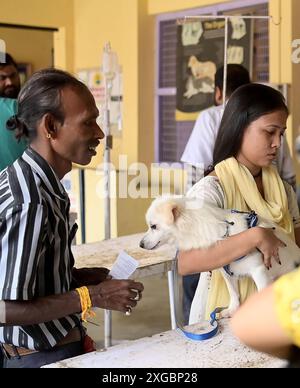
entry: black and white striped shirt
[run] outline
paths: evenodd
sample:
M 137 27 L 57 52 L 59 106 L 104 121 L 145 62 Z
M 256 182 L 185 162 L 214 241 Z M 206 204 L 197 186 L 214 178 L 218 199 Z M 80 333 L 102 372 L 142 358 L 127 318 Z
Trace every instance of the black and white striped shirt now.
M 45 296 L 61 294 L 69 291 L 71 283 L 71 272 L 74 262 L 71 250 L 71 242 L 76 231 L 69 229 L 69 198 L 58 178 L 47 162 L 29 147 L 16 162 L 1 173 L 0 178 L 0 300 L 7 301 L 28 301 Z M 65 336 L 74 327 L 80 324 L 79 316 L 71 315 L 64 318 L 51 321 L 46 323 L 27 326 L 8 326 L 0 327 L 0 342 L 37 350 L 50 349 Z

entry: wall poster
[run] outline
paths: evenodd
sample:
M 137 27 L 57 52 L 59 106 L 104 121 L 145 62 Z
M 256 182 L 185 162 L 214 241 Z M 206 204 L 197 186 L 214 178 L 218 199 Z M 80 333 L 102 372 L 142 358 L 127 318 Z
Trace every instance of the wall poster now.
M 120 70 L 115 76 L 112 82 L 111 94 L 109 103 L 110 117 L 110 129 L 111 133 L 115 136 L 121 136 L 122 132 L 122 118 L 123 88 L 123 84 L 122 71 L 120 67 Z M 105 103 L 105 85 L 103 76 L 99 68 L 92 68 L 88 69 L 82 69 L 77 72 L 78 77 L 89 89 L 93 95 L 97 106 L 100 112 L 99 124 L 102 125 Z
M 194 120 L 197 116 L 198 112 L 214 104 L 214 78 L 217 68 L 224 64 L 225 23 L 225 19 L 217 18 L 219 19 L 195 19 L 178 26 L 177 33 L 177 83 L 176 120 L 182 121 Z M 228 26 L 228 64 L 234 63 L 243 65 L 251 74 L 252 68 L 253 38 L 253 20 L 249 19 L 244 19 L 239 16 L 229 17 Z

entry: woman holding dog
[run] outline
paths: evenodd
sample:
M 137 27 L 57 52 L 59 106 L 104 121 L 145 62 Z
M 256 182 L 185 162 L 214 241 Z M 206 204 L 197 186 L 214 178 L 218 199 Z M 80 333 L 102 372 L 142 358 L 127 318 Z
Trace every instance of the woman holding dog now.
M 206 204 L 245 212 L 253 210 L 262 217 L 273 221 L 281 227 L 300 245 L 300 225 L 299 212 L 294 192 L 288 184 L 282 181 L 277 171 L 272 165 L 280 146 L 282 137 L 285 131 L 288 114 L 288 110 L 283 97 L 279 92 L 269 87 L 258 84 L 248 84 L 237 89 L 230 98 L 225 109 L 215 146 L 214 155 L 214 171 L 195 185 L 188 194 L 202 198 Z M 179 253 L 179 270 L 182 275 L 210 271 L 223 267 L 258 248 L 262 254 L 262 259 L 268 269 L 272 264 L 272 260 L 278 261 L 278 250 L 285 245 L 274 235 L 272 230 L 255 227 L 236 235 L 230 237 L 207 249 L 198 249 Z M 206 306 L 206 316 L 217 307 L 228 306 L 228 292 L 223 278 L 218 271 L 213 271 Z M 241 303 L 256 290 L 254 283 L 251 279 L 243 279 L 239 282 Z

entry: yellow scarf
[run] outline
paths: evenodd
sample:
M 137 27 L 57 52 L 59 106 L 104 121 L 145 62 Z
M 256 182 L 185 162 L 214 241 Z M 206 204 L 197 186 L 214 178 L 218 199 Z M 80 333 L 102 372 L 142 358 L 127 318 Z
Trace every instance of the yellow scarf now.
M 262 175 L 264 194 L 264 199 L 258 189 L 254 179 L 249 170 L 232 157 L 216 165 L 215 170 L 217 176 L 224 192 L 225 198 L 224 208 L 242 211 L 249 211 L 253 210 L 260 216 L 274 222 L 280 226 L 294 239 L 294 232 L 292 220 L 288 207 L 288 202 L 285 188 L 281 179 L 276 169 L 272 167 L 263 168 Z M 206 316 L 217 307 L 225 307 L 229 305 L 229 296 L 225 282 L 219 271 L 213 271 L 210 290 L 207 303 Z M 246 278 L 239 281 L 240 294 L 242 302 L 250 295 L 257 290 L 253 280 Z

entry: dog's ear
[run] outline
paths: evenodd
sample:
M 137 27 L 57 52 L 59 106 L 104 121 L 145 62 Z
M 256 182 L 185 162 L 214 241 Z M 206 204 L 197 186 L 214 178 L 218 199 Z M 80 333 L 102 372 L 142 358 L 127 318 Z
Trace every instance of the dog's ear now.
M 171 225 L 175 223 L 180 215 L 180 208 L 178 203 L 174 202 L 166 202 L 161 206 L 160 211 L 164 221 L 167 225 Z

